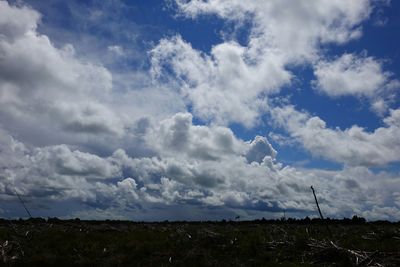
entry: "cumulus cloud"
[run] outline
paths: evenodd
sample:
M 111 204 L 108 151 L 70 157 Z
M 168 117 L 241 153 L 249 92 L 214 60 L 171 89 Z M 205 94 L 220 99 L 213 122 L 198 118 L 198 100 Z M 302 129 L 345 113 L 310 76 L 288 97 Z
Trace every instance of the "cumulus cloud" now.
M 63 143 L 78 144 L 87 144 L 88 138 L 101 141 L 97 142 L 98 146 L 102 143 L 106 146 L 105 140 L 111 137 L 117 140 L 123 140 L 127 135 L 133 121 L 144 116 L 164 117 L 185 109 L 183 101 L 179 95 L 159 85 L 152 85 L 147 75 L 129 75 L 114 77 L 110 71 L 101 64 L 94 64 L 82 59 L 77 56 L 73 45 L 67 44 L 58 47 L 45 35 L 38 32 L 38 26 L 40 22 L 40 14 L 29 7 L 23 6 L 12 6 L 6 1 L 0 1 L 0 56 L 0 119 L 3 127 L 13 134 L 17 134 L 21 140 L 36 145 L 42 145 Z M 110 51 L 117 53 L 122 51 L 120 46 L 111 46 Z M 114 143 L 122 143 L 125 141 L 114 141 Z
M 177 0 L 176 4 L 179 14 L 193 19 L 204 14 L 216 15 L 239 25 L 249 20 L 250 29 L 248 38 L 244 46 L 232 38 L 213 46 L 209 54 L 195 50 L 179 36 L 161 40 L 151 52 L 153 72 L 157 78 L 171 77 L 180 89 L 181 93 L 193 107 L 194 114 L 201 119 L 227 125 L 231 123 L 240 123 L 248 127 L 255 126 L 260 115 L 268 110 L 266 96 L 279 92 L 283 85 L 290 85 L 293 75 L 287 68 L 293 65 L 308 63 L 318 60 L 320 45 L 328 43 L 343 43 L 360 36 L 361 32 L 359 24 L 370 15 L 371 7 L 368 0 L 346 1 L 254 1 L 247 3 L 240 1 L 183 1 Z
M 359 0 L 350 2 L 346 1 L 287 1 L 254 1 L 247 3 L 237 0 L 232 1 L 218 0 L 202 1 L 194 0 L 190 1 L 176 0 L 179 10 L 183 15 L 194 18 L 202 14 L 215 14 L 225 19 L 240 22 L 248 19 L 252 20 L 255 25 L 251 32 L 252 38 L 248 41 L 253 44 L 257 43 L 265 47 L 273 47 L 282 51 L 289 56 L 308 58 L 314 54 L 317 44 L 321 42 L 326 43 L 332 42 L 339 43 L 343 43 L 352 39 L 359 37 L 361 33 L 359 25 L 363 20 L 369 16 L 372 7 L 369 1 L 365 0 Z
M 84 177 L 88 179 L 94 178 L 98 179 L 105 178 L 111 178 L 120 176 L 119 169 L 111 163 L 95 155 L 89 153 L 85 153 L 77 150 L 72 151 L 65 145 L 54 146 L 41 148 L 35 150 L 32 158 L 32 164 L 38 166 L 42 169 L 46 169 L 49 174 L 53 174 Z
M 218 124 L 227 124 L 231 122 L 238 122 L 248 127 L 255 125 L 258 114 L 266 109 L 266 102 L 258 98 L 261 93 L 271 93 L 276 92 L 280 86 L 290 81 L 290 74 L 284 69 L 282 60 L 274 55 L 270 55 L 267 61 L 248 63 L 257 58 L 250 58 L 249 49 L 241 46 L 237 42 L 222 43 L 212 48 L 211 55 L 207 55 L 192 48 L 190 44 L 184 41 L 179 35 L 170 39 L 164 39 L 151 51 L 153 75 L 158 78 L 165 78 L 166 68 L 171 67 L 174 83 L 177 78 L 181 93 L 193 106 L 193 113 L 204 120 L 216 122 Z
M 301 112 L 297 110 L 292 106 L 286 106 L 281 108 L 274 108 L 271 113 L 273 118 L 277 124 L 287 130 L 293 138 L 303 145 L 303 147 L 313 154 L 321 157 L 348 165 L 379 166 L 394 162 L 399 162 L 400 158 L 397 152 L 400 147 L 399 137 L 400 132 L 399 123 L 399 119 L 400 109 L 390 110 L 390 115 L 384 119 L 385 126 L 376 129 L 372 132 L 367 131 L 361 127 L 355 125 L 345 130 L 328 128 L 325 121 L 316 116 L 312 116 L 305 112 Z
M 274 151 L 265 138 L 259 138 L 252 142 L 246 142 L 236 138 L 229 129 L 220 127 L 196 126 L 192 124 L 191 116 L 187 114 L 178 114 L 171 118 L 151 127 L 147 142 L 157 153 L 157 157 L 132 158 L 123 150 L 117 150 L 111 156 L 103 158 L 93 154 L 72 149 L 65 145 L 30 148 L 8 136 L 2 139 L 1 145 L 4 152 L 1 156 L 8 160 L 1 172 L 1 188 L 3 194 L 13 194 L 14 188 L 24 195 L 41 198 L 46 197 L 59 201 L 77 199 L 92 206 L 109 207 L 115 205 L 128 206 L 158 204 L 185 204 L 195 203 L 209 205 L 212 197 L 214 205 L 249 206 L 256 206 L 252 201 L 258 202 L 262 201 L 257 194 L 251 191 L 252 185 L 244 193 L 237 186 L 246 184 L 246 168 L 261 178 L 263 168 L 270 170 L 278 166 L 270 156 L 257 164 L 249 165 L 246 159 L 247 151 L 254 149 L 255 143 L 262 143 L 265 147 L 255 148 L 259 153 L 268 154 Z M 182 135 L 186 135 L 186 142 L 182 145 L 175 143 Z M 159 140 L 155 142 L 153 134 L 155 132 Z M 219 189 L 223 194 L 219 194 Z
M 112 76 L 104 67 L 82 62 L 75 58 L 72 45 L 68 45 L 60 49 L 56 48 L 46 36 L 39 34 L 36 30 L 39 19 L 38 13 L 26 7 L 19 8 L 10 5 L 3 0 L 0 7 L 1 13 L 13 15 L 2 16 L 0 23 L 2 37 L 0 41 L 0 51 L 2 60 L 0 62 L 0 90 L 1 116 L 9 121 L 15 122 L 15 127 L 21 127 L 26 123 L 33 124 L 37 123 L 51 125 L 49 122 L 57 122 L 58 126 L 65 127 L 82 132 L 99 132 L 106 131 L 116 133 L 123 131 L 112 111 L 106 109 L 100 101 L 95 104 L 90 103 L 92 98 L 106 99 L 112 87 Z
M 246 155 L 246 157 L 249 163 L 253 162 L 254 161 L 260 163 L 263 161 L 266 156 L 268 156 L 274 159 L 276 156 L 277 152 L 268 141 L 265 137 L 260 136 L 256 136 L 254 140 L 250 143 L 250 147 Z
M 381 114 L 387 110 L 388 106 L 386 102 L 383 98 L 395 88 L 399 86 L 399 81 L 390 79 L 393 74 L 383 70 L 382 63 L 371 57 L 359 56 L 352 54 L 345 54 L 340 57 L 332 61 L 320 61 L 314 68 L 314 72 L 316 79 L 313 83 L 316 89 L 330 96 L 335 97 L 350 95 L 361 97 L 365 97 L 371 100 L 372 104 L 372 109 Z
M 315 214 L 314 201 L 308 187 L 312 184 L 317 188 L 323 210 L 328 216 L 341 217 L 356 214 L 373 218 L 393 218 L 399 209 L 399 175 L 382 172 L 372 172 L 366 167 L 398 162 L 400 110 L 393 110 L 384 120 L 384 126 L 371 132 L 356 126 L 344 130 L 328 128 L 322 119 L 297 111 L 293 107 L 273 108 L 268 99 L 271 95 L 278 94 L 284 85 L 290 85 L 295 75 L 289 70 L 294 66 L 317 63 L 316 72 L 318 88 L 333 89 L 329 77 L 317 73 L 343 71 L 342 83 L 351 91 L 370 97 L 375 109 L 384 110 L 387 106 L 387 99 L 374 97 L 381 87 L 393 87 L 389 73 L 384 72 L 379 61 L 369 57 L 344 59 L 331 62 L 320 61 L 323 45 L 330 43 L 341 44 L 360 37 L 362 21 L 368 17 L 372 8 L 370 1 L 254 1 L 247 3 L 237 0 L 183 1 L 177 0 L 178 14 L 194 19 L 205 14 L 216 15 L 239 26 L 250 25 L 247 41 L 239 42 L 227 33 L 222 43 L 214 45 L 209 52 L 200 52 L 178 35 L 163 39 L 150 51 L 151 71 L 118 74 L 101 65 L 89 62 L 80 57 L 72 44 L 56 44 L 38 30 L 41 14 L 26 6 L 12 6 L 5 1 L 0 1 L 0 199 L 10 204 L 13 200 L 14 190 L 29 199 L 28 204 L 52 202 L 59 207 L 72 207 L 62 215 L 104 218 L 125 218 L 129 211 L 141 216 L 136 218 L 158 219 L 172 214 L 178 218 L 190 218 L 194 212 L 199 220 L 203 214 L 213 217 L 213 209 L 219 210 L 218 214 L 231 215 L 238 211 L 245 214 L 280 214 L 284 209 L 296 216 Z M 289 136 L 271 133 L 269 137 L 282 143 L 292 144 L 296 140 L 312 153 L 345 164 L 344 169 L 331 171 L 287 167 L 277 160 L 277 152 L 265 136 L 257 136 L 249 140 L 240 139 L 227 125 L 236 122 L 250 128 L 258 123 L 261 115 L 272 109 L 273 120 L 288 132 Z M 367 93 L 348 81 L 347 75 L 373 78 Z M 108 54 L 121 55 L 129 48 L 117 42 L 104 46 Z M 104 14 L 94 12 L 90 20 L 96 20 Z M 207 125 L 197 125 L 193 122 L 200 117 Z M 47 215 L 37 204 L 35 212 Z M 377 70 L 373 77 L 370 70 Z M 6 208 L 2 214 L 10 214 Z
M 312 183 L 317 188 L 322 208 L 327 216 L 341 217 L 356 214 L 373 218 L 381 216 L 377 211 L 377 206 L 398 210 L 397 177 L 384 172 L 375 174 L 364 167 L 348 167 L 342 170 L 332 171 L 286 167 L 275 160 L 276 152 L 264 137 L 259 136 L 250 142 L 241 140 L 219 127 L 197 126 L 192 123 L 189 115 L 181 113 L 159 123 L 149 124 L 147 132 L 150 136 L 147 140 L 149 146 L 153 146 L 156 153 L 154 157 L 131 157 L 121 148 L 108 157 L 101 157 L 63 145 L 32 148 L 5 134 L 0 141 L 2 152 L 0 162 L 5 163 L 0 172 L 0 195 L 4 201 L 11 201 L 4 196 L 13 196 L 13 189 L 30 199 L 29 205 L 45 200 L 60 203 L 73 200 L 87 205 L 86 210 L 73 209 L 71 215 L 84 214 L 93 216 L 103 210 L 108 217 L 118 216 L 128 211 L 146 217 L 145 213 L 155 209 L 171 210 L 172 207 L 183 209 L 190 207 L 212 207 L 220 209 L 222 214 L 228 212 L 257 210 L 261 214 L 269 213 L 274 216 L 284 210 L 296 216 L 310 215 L 315 213 L 314 203 L 309 187 Z M 173 143 L 177 123 L 185 125 L 186 143 L 182 146 Z M 201 146 L 206 146 L 213 157 L 205 156 L 201 150 Z M 158 132 L 160 141 L 156 143 L 151 135 Z M 154 213 L 152 219 L 161 219 Z M 207 210 L 202 210 L 200 214 L 207 214 Z M 220 152 L 224 146 L 228 151 Z M 39 207 L 34 212 L 42 212 Z M 193 156 L 199 150 L 198 157 Z M 227 135 L 230 142 L 226 142 Z M 181 218 L 188 218 L 181 214 Z
M 234 154 L 238 155 L 242 154 L 245 149 L 246 144 L 236 138 L 233 133 L 229 128 L 217 126 L 209 127 L 207 126 L 193 125 L 191 113 L 178 113 L 171 118 L 162 121 L 151 130 L 146 138 L 149 145 L 157 149 L 158 153 L 164 155 L 169 155 L 173 153 L 175 157 L 182 157 L 198 159 L 211 160 L 222 159 L 227 155 Z
M 383 89 L 383 87 L 388 81 L 390 74 L 391 73 L 383 72 L 381 64 L 371 57 L 362 57 L 360 58 L 352 54 L 345 54 L 331 62 L 320 62 L 315 68 L 315 74 L 317 78 L 315 85 L 325 93 L 331 96 L 353 95 L 366 96 L 370 97 L 378 91 Z
M 0 31 L 3 38 L 14 38 L 27 32 L 31 31 L 35 31 L 37 26 L 37 22 L 40 18 L 40 14 L 38 12 L 27 7 L 10 7 L 7 1 L 0 1 L 0 12 L 1 16 L 0 21 Z

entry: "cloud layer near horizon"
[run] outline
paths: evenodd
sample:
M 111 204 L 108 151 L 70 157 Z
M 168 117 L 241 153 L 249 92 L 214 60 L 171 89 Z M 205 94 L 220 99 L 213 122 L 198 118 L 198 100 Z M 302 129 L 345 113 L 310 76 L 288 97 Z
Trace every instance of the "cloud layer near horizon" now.
M 1 143 L 1 154 L 2 170 L 0 184 L 1 194 L 13 195 L 15 190 L 32 202 L 52 201 L 61 203 L 68 200 L 75 200 L 88 206 L 88 214 L 96 208 L 107 210 L 112 209 L 119 214 L 134 212 L 140 217 L 143 210 L 150 211 L 157 207 L 167 207 L 171 205 L 216 208 L 228 211 L 234 209 L 276 213 L 286 211 L 296 214 L 312 213 L 315 209 L 310 197 L 309 184 L 313 184 L 319 191 L 320 202 L 326 215 L 336 217 L 358 214 L 373 219 L 379 218 L 392 219 L 398 216 L 398 178 L 384 172 L 375 174 L 364 167 L 349 167 L 339 171 L 328 171 L 287 167 L 277 162 L 275 158 L 276 152 L 265 138 L 257 136 L 252 142 L 244 142 L 236 138 L 228 128 L 200 126 L 193 125 L 189 113 L 180 113 L 171 118 L 152 125 L 147 129 L 150 133 L 146 143 L 154 153 L 154 157 L 129 157 L 123 149 L 118 149 L 110 157 L 100 157 L 90 153 L 72 150 L 66 145 L 49 146 L 31 149 L 3 133 Z M 80 210 L 80 216 L 85 216 L 85 210 Z M 391 202 L 395 206 L 386 206 Z M 384 210 L 390 207 L 390 212 Z
M 245 4 L 241 1 L 175 1 L 177 15 L 194 20 L 203 15 L 216 16 L 240 27 L 251 25 L 246 42 L 240 43 L 232 32 L 226 33 L 223 42 L 214 45 L 209 53 L 197 50 L 179 34 L 161 39 L 148 53 L 150 68 L 119 76 L 105 64 L 91 62 L 77 54 L 72 44 L 55 45 L 49 37 L 38 30 L 41 14 L 32 8 L 22 5 L 14 6 L 5 1 L 0 2 L 0 199 L 13 202 L 14 190 L 31 200 L 31 204 L 51 202 L 60 207 L 72 201 L 82 204 L 61 216 L 136 218 L 125 215 L 134 212 L 138 218 L 164 219 L 167 213 L 156 214 L 160 209 L 175 215 L 177 209 L 193 209 L 196 215 L 188 214 L 186 218 L 212 217 L 216 208 L 222 216 L 239 213 L 252 218 L 261 213 L 276 216 L 285 210 L 297 216 L 311 215 L 315 211 L 309 188 L 312 183 L 318 189 L 323 209 L 328 216 L 339 217 L 357 214 L 372 219 L 394 219 L 400 217 L 399 172 L 373 171 L 369 168 L 399 162 L 400 110 L 392 107 L 398 83 L 393 74 L 385 70 L 383 61 L 363 54 L 344 54 L 330 60 L 326 57 L 322 48 L 327 45 L 340 44 L 359 38 L 362 34 L 362 22 L 368 18 L 374 8 L 373 3 L 367 0 L 347 1 L 255 1 Z M 312 66 L 316 80 L 310 81 L 316 91 L 334 98 L 349 96 L 368 99 L 373 110 L 382 116 L 383 126 L 371 132 L 355 125 L 345 130 L 330 128 L 324 120 L 283 101 L 277 101 L 284 86 L 290 86 L 297 77 L 291 69 L 296 66 Z M 292 144 L 300 146 L 314 155 L 342 165 L 343 169 L 327 170 L 286 166 L 277 160 L 278 153 L 265 136 L 257 136 L 245 141 L 228 128 L 233 122 L 252 130 L 262 123 L 282 129 Z M 126 51 L 120 45 L 106 46 L 106 51 L 120 58 Z M 35 212 L 51 216 L 37 206 Z M 2 210 L 5 215 L 23 216 Z

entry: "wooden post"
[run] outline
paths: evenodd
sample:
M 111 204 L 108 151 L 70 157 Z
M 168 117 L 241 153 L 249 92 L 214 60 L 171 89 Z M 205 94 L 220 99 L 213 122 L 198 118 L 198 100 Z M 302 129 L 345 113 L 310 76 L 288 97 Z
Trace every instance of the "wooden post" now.
M 315 192 L 314 188 L 313 187 L 312 185 L 311 187 L 315 200 L 318 210 L 320 216 L 322 220 L 324 219 L 321 211 L 319 205 Z
M 314 197 L 318 210 L 320 217 L 322 219 L 322 223 L 324 219 L 321 211 L 319 205 L 313 186 L 311 186 L 311 187 Z M 330 229 L 327 223 L 326 226 L 328 232 L 331 237 L 333 237 L 332 231 Z M 325 222 L 328 223 L 328 222 L 329 221 Z
M 15 194 L 18 198 L 24 208 L 27 213 L 30 219 L 31 218 L 32 218 L 30 211 L 29 211 L 24 202 L 20 196 L 17 192 L 17 190 L 14 190 Z

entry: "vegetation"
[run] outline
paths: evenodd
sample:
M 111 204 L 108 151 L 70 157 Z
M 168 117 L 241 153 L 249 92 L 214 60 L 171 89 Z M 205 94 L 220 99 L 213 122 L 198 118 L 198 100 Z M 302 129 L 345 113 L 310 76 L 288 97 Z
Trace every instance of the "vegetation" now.
M 387 222 L 365 222 L 363 218 L 353 217 L 353 219 L 335 220 L 304 219 L 300 220 L 291 219 L 285 220 L 261 220 L 241 222 L 232 221 L 214 222 L 167 222 L 151 223 L 120 221 L 93 221 L 46 219 L 14 220 L 16 221 L 0 220 L 0 265 L 5 266 L 174 266 L 352 266 L 400 266 L 400 224 Z

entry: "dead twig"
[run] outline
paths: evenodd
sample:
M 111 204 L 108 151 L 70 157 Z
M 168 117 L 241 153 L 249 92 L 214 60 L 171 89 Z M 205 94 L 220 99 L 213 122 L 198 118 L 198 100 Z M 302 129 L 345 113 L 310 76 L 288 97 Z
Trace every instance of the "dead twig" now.
M 307 245 L 314 250 L 312 254 L 321 253 L 330 249 L 334 249 L 345 253 L 353 258 L 356 266 L 383 266 L 376 261 L 375 257 L 380 253 L 377 251 L 370 252 L 366 251 L 354 250 L 342 247 L 330 240 L 329 241 L 323 240 L 316 240 L 311 238 L 310 240 L 311 242 Z
M 30 219 L 31 218 L 32 218 L 31 214 L 24 202 L 18 193 L 17 190 L 14 190 L 15 194 L 18 198 L 24 208 L 27 213 Z
M 324 219 L 321 211 L 319 205 L 315 192 L 314 188 L 313 187 L 312 185 L 311 187 L 314 197 L 318 210 L 320 216 L 322 220 Z

